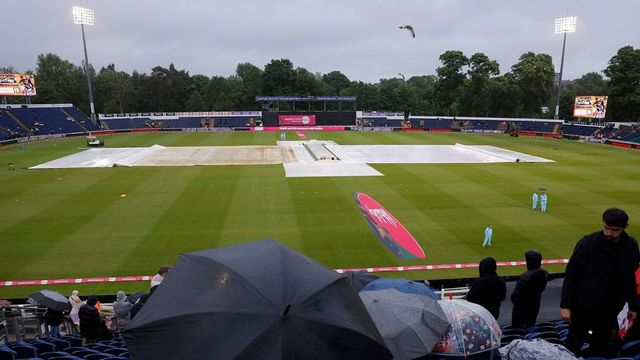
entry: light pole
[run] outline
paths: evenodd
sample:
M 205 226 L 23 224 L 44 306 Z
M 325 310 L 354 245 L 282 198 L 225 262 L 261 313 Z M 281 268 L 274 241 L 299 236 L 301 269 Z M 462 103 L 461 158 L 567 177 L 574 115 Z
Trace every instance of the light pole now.
M 85 36 L 84 25 L 94 26 L 95 20 L 94 10 L 78 6 L 74 6 L 72 11 L 74 24 L 80 24 L 81 26 L 82 36 L 84 51 L 85 62 L 84 67 L 87 80 L 89 96 L 91 116 L 91 120 L 95 125 L 97 121 L 96 118 L 92 86 L 90 74 L 89 69 L 89 64 Z
M 576 31 L 577 17 L 565 17 L 561 18 L 555 18 L 555 34 L 563 34 L 563 44 L 561 61 L 558 85 L 557 96 L 554 119 L 559 119 L 559 111 L 560 99 L 562 83 L 562 78 L 564 58 L 567 33 L 572 33 Z

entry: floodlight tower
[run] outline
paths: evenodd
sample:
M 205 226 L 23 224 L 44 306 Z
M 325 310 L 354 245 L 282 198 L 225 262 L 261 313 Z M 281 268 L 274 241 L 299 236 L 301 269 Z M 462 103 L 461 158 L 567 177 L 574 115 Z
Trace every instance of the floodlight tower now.
M 81 26 L 82 36 L 84 51 L 85 62 L 84 67 L 88 85 L 89 98 L 90 104 L 91 117 L 91 121 L 96 125 L 96 118 L 92 86 L 90 74 L 89 69 L 89 64 L 84 29 L 84 25 L 93 26 L 95 22 L 94 10 L 78 6 L 74 6 L 72 11 L 74 24 L 80 24 Z
M 567 33 L 572 33 L 576 31 L 577 17 L 565 17 L 561 18 L 555 18 L 555 34 L 563 34 L 563 42 L 561 62 L 560 69 L 558 86 L 557 97 L 554 119 L 559 119 L 559 108 L 561 91 L 563 67 L 565 50 L 566 40 Z

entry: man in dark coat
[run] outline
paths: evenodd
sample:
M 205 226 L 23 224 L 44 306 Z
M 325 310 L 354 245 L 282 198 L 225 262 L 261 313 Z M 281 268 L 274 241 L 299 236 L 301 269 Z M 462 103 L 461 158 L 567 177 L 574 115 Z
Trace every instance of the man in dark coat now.
M 577 355 L 589 330 L 592 330 L 589 352 L 591 356 L 607 356 L 607 344 L 617 329 L 617 315 L 627 301 L 629 305 L 629 317 L 635 319 L 639 307 L 634 274 L 640 261 L 640 252 L 636 240 L 625 232 L 628 225 L 628 216 L 623 210 L 612 208 L 605 211 L 603 215 L 603 230 L 584 236 L 576 245 L 566 268 L 561 300 L 561 317 L 566 321 L 570 322 L 569 333 L 566 341 L 567 347 Z
M 111 337 L 109 331 L 106 327 L 104 320 L 102 320 L 96 306 L 98 300 L 96 296 L 92 295 L 87 299 L 86 303 L 81 306 L 78 313 L 80 325 L 80 332 L 87 343 L 91 343 L 99 340 L 110 339 Z
M 60 338 L 61 336 L 59 328 L 62 323 L 63 323 L 64 317 L 63 313 L 60 311 L 48 308 L 45 314 L 45 323 L 49 328 L 49 335 L 52 337 Z
M 513 304 L 512 317 L 512 327 L 525 329 L 535 324 L 540 307 L 541 293 L 546 289 L 548 272 L 541 267 L 542 255 L 538 250 L 528 250 L 525 255 L 527 270 L 520 275 L 516 282 L 515 288 L 511 296 L 511 300 Z
M 465 300 L 481 305 L 493 315 L 496 320 L 499 316 L 501 303 L 506 297 L 506 286 L 505 282 L 497 273 L 497 263 L 493 257 L 487 257 L 479 262 L 479 270 L 480 278 L 473 281 Z

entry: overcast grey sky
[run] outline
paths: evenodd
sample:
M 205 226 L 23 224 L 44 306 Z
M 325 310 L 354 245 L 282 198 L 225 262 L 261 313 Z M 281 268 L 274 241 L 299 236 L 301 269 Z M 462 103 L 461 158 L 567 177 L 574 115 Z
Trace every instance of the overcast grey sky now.
M 341 71 L 352 80 L 375 82 L 382 78 L 433 74 L 440 64 L 438 57 L 447 50 L 461 50 L 467 56 L 481 51 L 499 63 L 503 74 L 527 51 L 550 54 L 558 72 L 562 48 L 562 35 L 554 35 L 554 18 L 569 15 L 578 17 L 577 32 L 568 35 L 563 79 L 573 79 L 592 71 L 601 72 L 618 49 L 628 44 L 640 49 L 640 0 L 339 0 L 83 0 L 3 0 L 2 5 L 5 38 L 0 55 L 0 66 L 14 66 L 17 71 L 35 70 L 37 55 L 51 52 L 80 66 L 83 56 L 80 26 L 72 23 L 71 9 L 75 4 L 95 9 L 96 26 L 85 28 L 90 62 L 98 69 L 113 62 L 119 70 L 149 73 L 154 65 L 168 67 L 170 63 L 193 74 L 231 76 L 238 63 L 248 62 L 262 68 L 273 59 L 288 58 L 297 67 L 324 74 L 334 70 Z M 397 27 L 406 23 L 414 24 L 416 39 Z

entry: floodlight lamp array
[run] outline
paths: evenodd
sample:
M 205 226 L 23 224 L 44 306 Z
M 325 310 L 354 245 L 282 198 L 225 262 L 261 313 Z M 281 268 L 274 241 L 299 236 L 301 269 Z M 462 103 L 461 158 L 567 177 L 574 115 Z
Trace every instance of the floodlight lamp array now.
M 95 22 L 95 15 L 94 10 L 78 6 L 74 6 L 72 11 L 74 24 L 88 25 L 93 26 Z
M 564 17 L 562 18 L 556 18 L 555 21 L 555 34 L 571 33 L 576 32 L 577 17 Z

